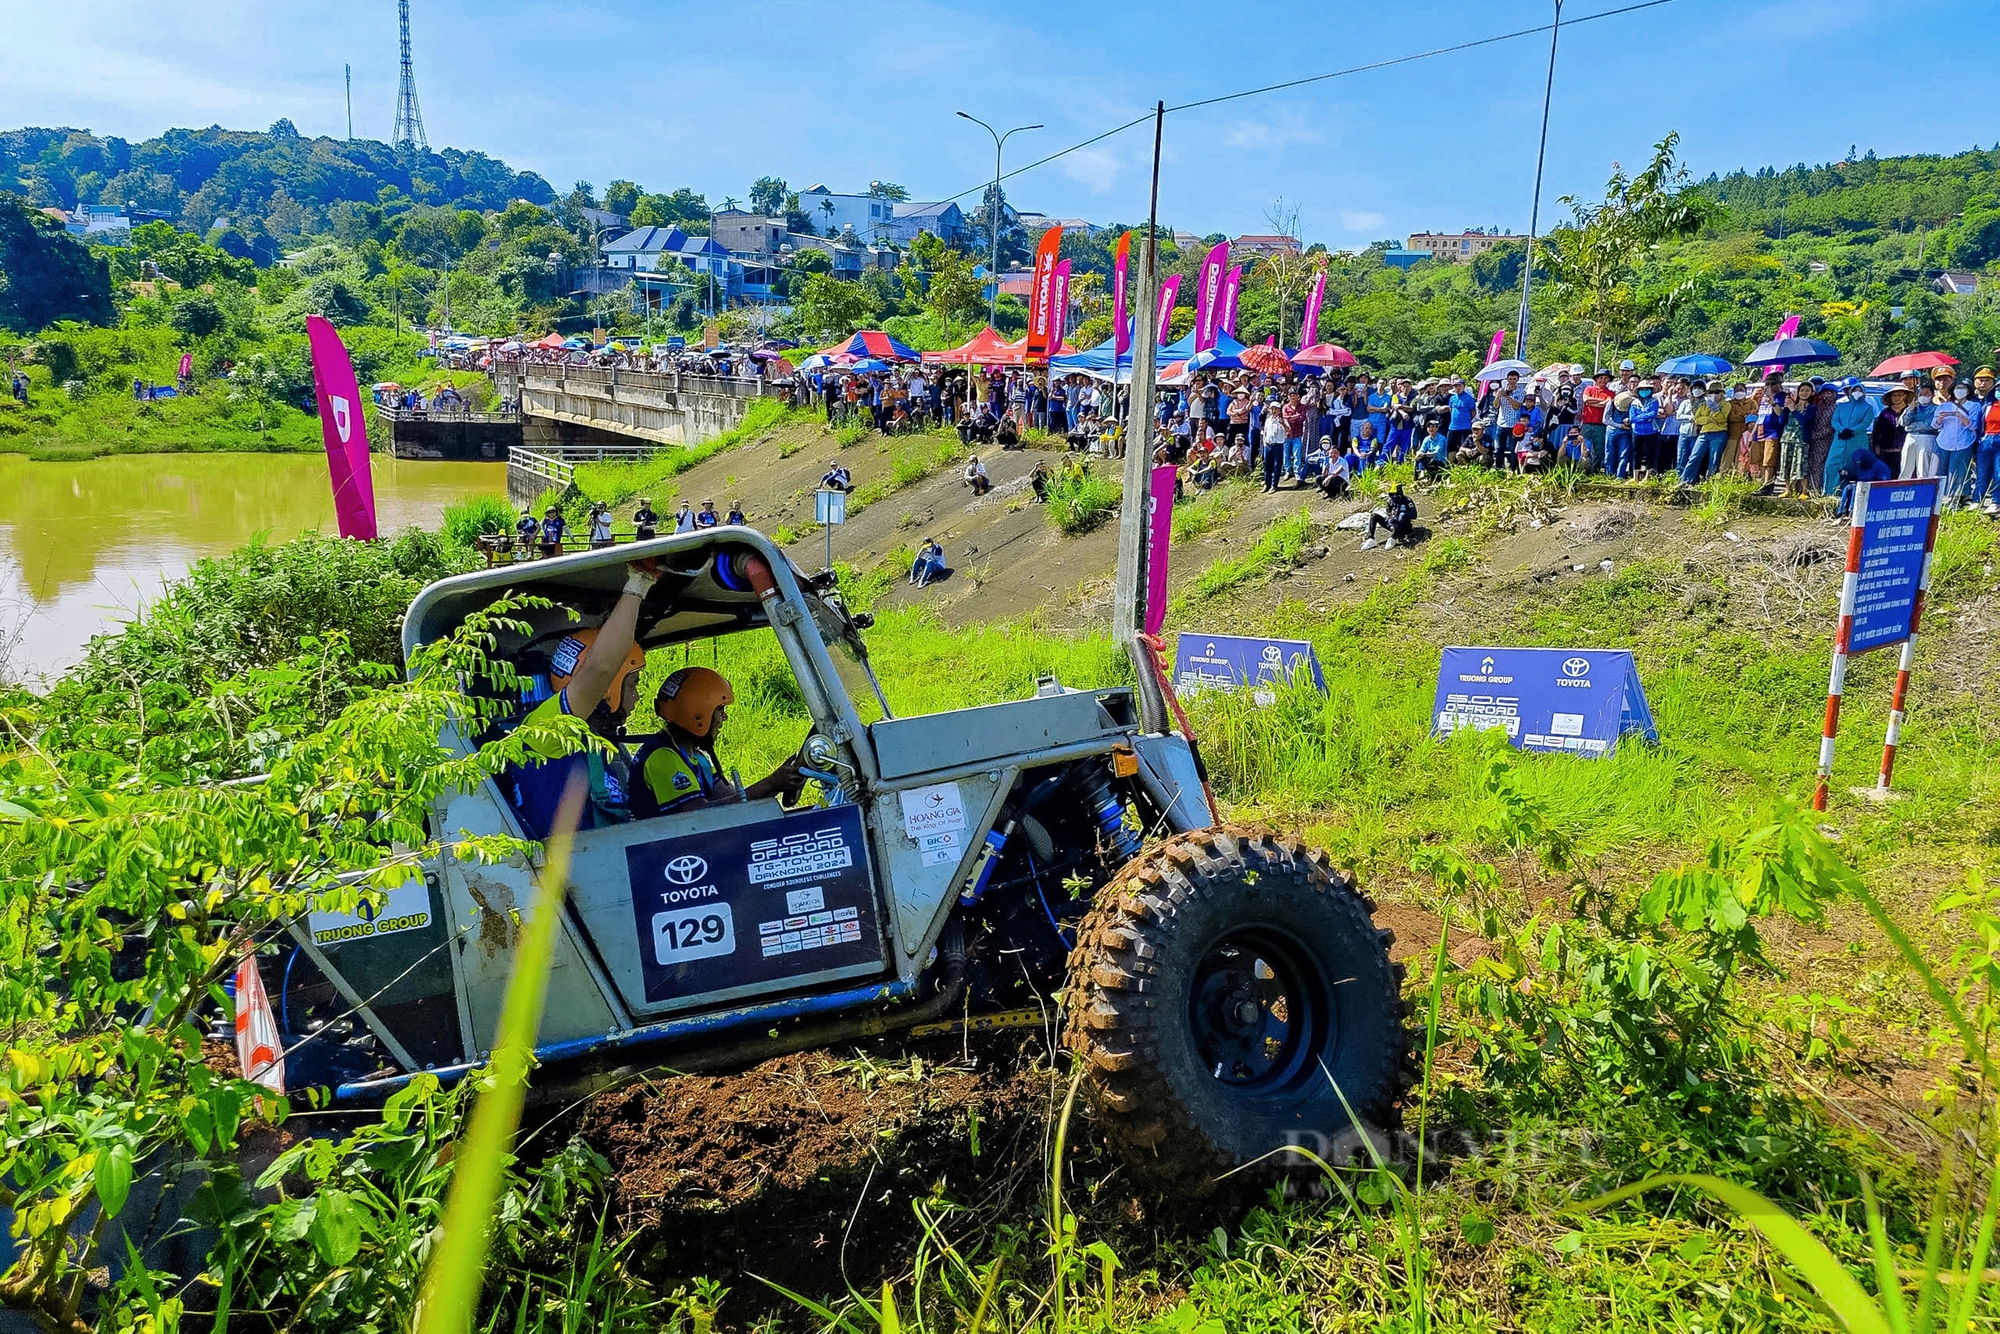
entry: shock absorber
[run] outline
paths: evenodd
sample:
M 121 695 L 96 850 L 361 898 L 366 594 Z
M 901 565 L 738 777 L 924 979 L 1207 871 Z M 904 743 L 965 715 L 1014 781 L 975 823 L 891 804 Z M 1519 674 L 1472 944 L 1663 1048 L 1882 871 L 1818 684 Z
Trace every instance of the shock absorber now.
M 1138 831 L 1127 826 L 1125 819 L 1127 805 L 1116 793 L 1103 769 L 1086 769 L 1080 787 L 1085 804 L 1097 821 L 1106 855 L 1115 864 L 1122 864 L 1138 854 L 1142 840 Z
M 1011 818 L 997 824 L 987 832 L 979 860 L 966 886 L 960 893 L 960 903 L 968 907 L 976 905 L 986 892 L 1003 854 L 1007 842 L 1017 824 L 1016 819 Z

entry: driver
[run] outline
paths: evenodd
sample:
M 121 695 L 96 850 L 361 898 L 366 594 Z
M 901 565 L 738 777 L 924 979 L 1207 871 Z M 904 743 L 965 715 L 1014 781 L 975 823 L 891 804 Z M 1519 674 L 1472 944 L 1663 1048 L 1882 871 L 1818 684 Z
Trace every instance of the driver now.
M 720 778 L 714 743 L 734 694 L 726 679 L 706 668 L 684 668 L 670 676 L 654 703 L 667 728 L 644 746 L 636 765 L 624 750 L 624 724 L 637 704 L 646 652 L 635 643 L 641 602 L 660 577 L 656 560 L 632 561 L 620 598 L 599 628 L 582 628 L 563 636 L 552 657 L 550 679 L 556 691 L 522 718 L 524 723 L 561 714 L 583 717 L 592 732 L 612 745 L 612 755 L 595 748 L 581 754 L 564 754 L 559 747 L 530 746 L 542 759 L 510 767 L 502 781 L 530 838 L 547 839 L 564 791 L 578 769 L 587 773 L 589 798 L 579 829 L 630 820 L 653 810 L 688 809 L 740 798 L 734 786 Z M 785 793 L 795 798 L 804 783 L 795 756 L 746 792 L 750 799 Z M 686 701 L 675 704 L 692 672 L 713 679 L 686 690 Z M 674 782 L 675 772 L 689 780 L 685 789 Z
M 664 728 L 641 747 L 636 766 L 659 812 L 690 810 L 739 799 L 736 788 L 722 777 L 715 746 L 735 695 L 732 686 L 720 673 L 706 667 L 692 666 L 677 669 L 665 679 L 655 697 L 654 708 Z M 754 800 L 776 795 L 795 803 L 805 783 L 796 754 L 763 779 L 745 788 L 741 799 Z

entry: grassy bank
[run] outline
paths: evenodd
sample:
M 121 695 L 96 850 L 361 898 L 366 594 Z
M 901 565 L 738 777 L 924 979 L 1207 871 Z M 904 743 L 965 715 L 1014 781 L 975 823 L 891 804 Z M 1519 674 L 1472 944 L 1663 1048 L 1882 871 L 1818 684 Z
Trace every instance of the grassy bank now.
M 24 408 L 9 397 L 0 397 L 0 451 L 43 460 L 79 459 L 120 453 L 313 451 L 321 446 L 317 415 L 300 407 L 312 398 L 311 367 L 301 330 L 191 343 L 169 327 L 133 318 L 117 328 L 56 327 L 32 344 L 0 345 L 27 378 L 30 400 Z M 480 405 L 491 397 L 490 381 L 477 372 L 442 372 L 421 356 L 423 337 L 381 328 L 357 327 L 343 330 L 362 387 L 388 379 L 430 392 L 449 380 Z M 186 396 L 149 400 L 134 399 L 132 384 L 174 385 L 181 355 L 193 353 L 192 391 Z
M 246 401 L 232 401 L 225 386 L 213 385 L 200 395 L 149 401 L 103 394 L 76 401 L 48 394 L 35 395 L 27 408 L 0 406 L 0 452 L 24 454 L 35 460 L 69 460 L 130 453 L 313 451 L 322 447 L 318 417 L 283 405 L 260 408 Z
M 1065 1069 L 1049 1069 L 1048 1132 L 982 1146 L 980 1109 L 947 1103 L 867 1135 L 844 1220 L 893 1184 L 911 1198 L 898 1235 L 870 1240 L 845 1291 L 817 1289 L 795 1304 L 736 1272 L 645 1271 L 609 1204 L 562 1236 L 615 1283 L 547 1300 L 619 1329 L 650 1290 L 664 1329 L 1136 1330 L 1156 1334 L 1345 1330 L 1833 1330 L 1808 1274 L 1706 1185 L 1649 1182 L 1659 1173 L 1704 1174 L 1761 1194 L 1830 1248 L 1830 1262 L 1874 1302 L 1942 1267 L 1972 1329 L 1996 1318 L 1973 1254 L 1996 1136 L 1988 1039 L 2000 953 L 2000 728 L 1985 700 L 1994 662 L 1995 528 L 1975 515 L 1944 524 L 1894 803 L 1873 806 L 1845 793 L 1873 776 L 1893 660 L 1879 653 L 1855 660 L 1830 813 L 1802 812 L 1814 759 L 1840 564 L 1835 530 L 1806 523 L 1751 528 L 1721 490 L 1686 509 L 1618 515 L 1626 541 L 1608 571 L 1594 559 L 1506 564 L 1508 545 L 1549 529 L 1555 495 L 1523 481 L 1468 476 L 1426 502 L 1426 518 L 1454 528 L 1364 583 L 1327 579 L 1318 547 L 1358 542 L 1309 514 L 1280 516 L 1170 613 L 1170 627 L 1278 634 L 1312 641 L 1330 687 L 1190 701 L 1225 813 L 1300 836 L 1358 874 L 1415 954 L 1409 991 L 1432 1057 L 1407 1110 L 1401 1171 L 1340 1163 L 1317 1198 L 1269 1196 L 1246 1212 L 1135 1196 L 1077 1108 L 1061 1131 Z M 303 550 L 207 571 L 198 594 L 63 697 L 61 719 L 19 700 L 9 723 L 78 776 L 104 771 L 121 792 L 170 779 L 178 726 L 203 726 L 236 695 L 180 671 L 134 772 L 113 765 L 135 723 L 126 680 L 144 660 L 194 655 L 226 672 L 264 664 L 237 638 L 206 648 L 193 607 L 230 612 L 310 598 L 320 615 L 385 619 L 390 597 L 360 603 L 322 587 L 319 552 Z M 1442 646 L 1481 643 L 1632 648 L 1661 736 L 1598 760 L 1498 752 L 1474 737 L 1432 738 L 1431 705 Z M 951 629 L 926 610 L 884 609 L 867 639 L 897 715 L 1022 698 L 1047 674 L 1073 687 L 1129 683 L 1128 663 L 1106 635 L 1051 633 L 1039 620 Z M 683 662 L 714 663 L 737 688 L 721 760 L 752 778 L 793 752 L 811 724 L 775 638 L 764 630 L 651 655 L 642 694 Z M 422 1169 L 363 1170 L 361 1141 L 322 1190 L 350 1191 L 385 1310 L 407 1298 L 409 1217 L 431 1227 L 456 1102 L 425 1103 Z M 930 1084 L 938 1054 L 874 1049 L 834 1061 L 793 1102 L 870 1081 Z M 1012 1185 L 915 1164 L 863 1180 L 867 1165 L 920 1134 L 964 1143 Z M 510 1318 L 565 1269 L 502 1240 L 487 1285 Z M 302 1244 L 243 1260 L 244 1271 L 303 1292 L 340 1265 Z M 245 746 L 316 753 L 291 713 L 210 743 L 239 763 Z M 514 1168 L 512 1191 L 543 1200 L 581 1169 L 560 1157 Z M 351 578 L 426 577 L 435 555 L 381 549 Z M 257 625 L 289 655 L 311 629 L 290 616 Z M 1886 1268 L 1870 1265 L 1869 1196 L 1880 1202 Z M 1906 953 L 1871 919 L 1878 906 L 1920 944 Z M 287 692 L 311 684 L 310 672 L 279 662 Z M 772 1185 L 761 1210 L 782 1217 L 793 1199 Z M 1192 524 L 1227 523 L 1228 496 Z M 864 577 L 848 587 L 862 605 L 881 584 Z

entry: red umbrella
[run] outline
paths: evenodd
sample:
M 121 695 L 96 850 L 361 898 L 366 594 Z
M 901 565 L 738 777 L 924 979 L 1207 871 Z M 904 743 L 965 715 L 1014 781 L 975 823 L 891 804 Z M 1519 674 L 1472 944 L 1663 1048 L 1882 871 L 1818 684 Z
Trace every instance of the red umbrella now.
M 1277 348 L 1265 345 L 1246 346 L 1236 357 L 1247 368 L 1263 374 L 1281 374 L 1291 369 L 1291 361 Z
M 1891 357 L 1880 364 L 1869 374 L 1873 376 L 1897 376 L 1910 372 L 1954 366 L 1958 364 L 1956 358 L 1939 351 L 1928 351 Z
M 1293 363 L 1322 367 L 1351 367 L 1357 364 L 1356 358 L 1347 350 L 1337 345 L 1320 343 L 1301 350 L 1292 357 Z

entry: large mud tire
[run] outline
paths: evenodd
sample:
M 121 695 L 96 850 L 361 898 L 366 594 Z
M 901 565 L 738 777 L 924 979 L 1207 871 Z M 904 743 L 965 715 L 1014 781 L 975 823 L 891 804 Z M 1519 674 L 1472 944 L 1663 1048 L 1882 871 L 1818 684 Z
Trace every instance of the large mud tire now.
M 1160 1190 L 1205 1196 L 1226 1172 L 1243 1185 L 1318 1167 L 1295 1146 L 1331 1162 L 1349 1161 L 1362 1146 L 1359 1136 L 1394 1128 L 1412 1071 L 1402 966 L 1388 958 L 1393 933 L 1373 926 L 1373 905 L 1321 853 L 1264 831 L 1231 827 L 1182 834 L 1133 860 L 1103 892 L 1082 924 L 1069 963 L 1065 1043 L 1087 1065 L 1086 1087 L 1100 1130 L 1139 1173 Z

